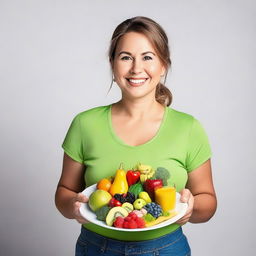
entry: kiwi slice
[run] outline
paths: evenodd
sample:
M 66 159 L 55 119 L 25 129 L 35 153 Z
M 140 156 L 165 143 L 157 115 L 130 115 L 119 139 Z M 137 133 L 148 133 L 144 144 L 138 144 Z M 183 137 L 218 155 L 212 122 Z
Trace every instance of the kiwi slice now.
M 118 207 L 113 207 L 108 213 L 106 217 L 106 223 L 108 226 L 112 226 L 113 224 L 113 223 L 118 216 L 124 217 L 128 216 L 129 212 L 124 208 L 120 206 L 116 206 Z
M 131 203 L 125 202 L 127 203 L 123 203 L 122 206 L 124 208 L 129 212 L 132 212 L 134 209 L 133 205 Z

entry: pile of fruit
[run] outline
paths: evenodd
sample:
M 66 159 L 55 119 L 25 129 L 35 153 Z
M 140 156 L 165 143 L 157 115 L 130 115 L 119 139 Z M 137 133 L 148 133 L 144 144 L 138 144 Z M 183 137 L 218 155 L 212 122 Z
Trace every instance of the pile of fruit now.
M 155 171 L 150 165 L 138 164 L 134 169 L 125 171 L 122 166 L 117 170 L 114 178 L 104 178 L 97 183 L 97 189 L 90 195 L 88 204 L 90 208 L 96 215 L 98 220 L 105 221 L 108 226 L 113 226 L 119 228 L 126 228 L 130 229 L 150 227 L 168 219 L 176 215 L 175 211 L 176 195 L 175 187 L 167 186 L 170 175 L 167 169 L 159 166 Z

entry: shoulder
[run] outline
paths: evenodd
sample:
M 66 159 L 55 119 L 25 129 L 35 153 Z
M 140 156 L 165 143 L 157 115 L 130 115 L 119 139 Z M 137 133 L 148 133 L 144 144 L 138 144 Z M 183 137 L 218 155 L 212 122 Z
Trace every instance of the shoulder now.
M 87 127 L 88 129 L 90 128 L 94 129 L 99 126 L 105 125 L 107 123 L 106 121 L 108 120 L 108 116 L 110 105 L 105 105 L 107 106 L 100 106 L 89 109 L 81 112 L 77 114 L 74 118 L 73 122 L 78 123 L 80 127 L 85 128 Z
M 172 126 L 176 127 L 177 130 L 185 132 L 183 131 L 185 131 L 189 133 L 189 134 L 193 133 L 192 134 L 196 133 L 197 134 L 204 134 L 205 132 L 203 124 L 195 117 L 193 115 L 183 112 L 177 110 L 172 108 L 170 108 L 169 113 L 170 111 L 169 117 L 170 115 L 169 122 L 170 126 Z
M 190 114 L 180 111 L 177 110 L 173 108 L 169 107 L 169 116 L 172 121 L 179 124 L 179 125 L 183 124 L 184 125 L 192 125 L 195 120 L 196 120 L 194 116 Z
M 100 106 L 89 109 L 81 112 L 76 115 L 75 118 L 77 118 L 81 120 L 82 121 L 87 120 L 94 119 L 107 114 L 109 109 L 110 105 L 105 105 L 107 106 Z

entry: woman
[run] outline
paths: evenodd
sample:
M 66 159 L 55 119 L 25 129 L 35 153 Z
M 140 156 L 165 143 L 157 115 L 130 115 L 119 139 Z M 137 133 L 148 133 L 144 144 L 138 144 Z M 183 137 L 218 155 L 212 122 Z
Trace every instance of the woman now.
M 167 36 L 161 27 L 151 19 L 144 17 L 135 17 L 125 21 L 118 25 L 113 34 L 109 51 L 109 58 L 113 75 L 113 81 L 121 88 L 122 97 L 120 101 L 107 106 L 102 106 L 82 112 L 75 117 L 69 129 L 63 144 L 64 154 L 63 169 L 56 193 L 56 206 L 65 217 L 75 219 L 82 224 L 81 233 L 76 246 L 76 255 L 190 255 L 190 248 L 181 228 L 186 222 L 198 223 L 208 221 L 216 211 L 216 198 L 212 179 L 210 158 L 211 152 L 207 137 L 200 123 L 192 116 L 175 110 L 169 107 L 172 99 L 171 93 L 163 84 L 161 80 L 165 80 L 168 69 L 171 65 Z M 126 232 L 107 229 L 91 224 L 79 214 L 80 202 L 88 202 L 88 198 L 79 193 L 86 187 L 96 183 L 102 178 L 112 176 L 122 161 L 127 170 L 139 162 L 150 165 L 155 168 L 162 166 L 169 170 L 171 176 L 170 180 L 181 194 L 181 200 L 188 203 L 187 213 L 175 223 L 165 227 L 148 231 L 134 232 Z

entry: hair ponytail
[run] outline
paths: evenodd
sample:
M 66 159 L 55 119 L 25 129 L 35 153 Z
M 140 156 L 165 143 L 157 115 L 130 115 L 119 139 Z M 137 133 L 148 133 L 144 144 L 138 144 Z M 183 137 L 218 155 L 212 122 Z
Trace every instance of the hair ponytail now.
M 158 102 L 163 105 L 169 106 L 171 104 L 172 100 L 172 95 L 171 91 L 164 85 L 165 84 L 159 83 L 156 88 L 155 97 L 157 102 Z

